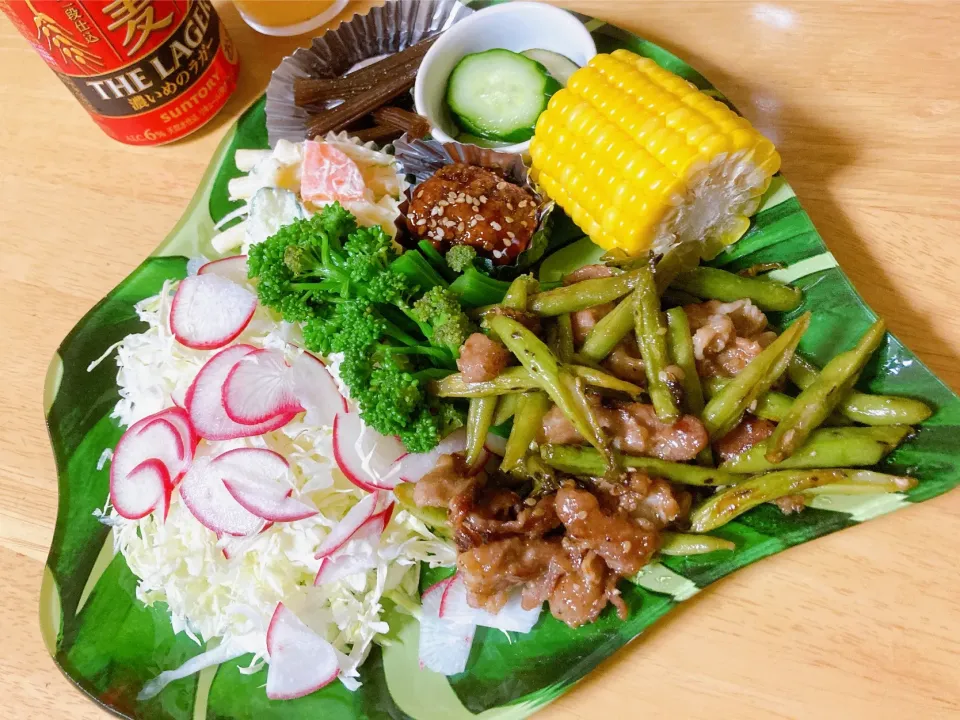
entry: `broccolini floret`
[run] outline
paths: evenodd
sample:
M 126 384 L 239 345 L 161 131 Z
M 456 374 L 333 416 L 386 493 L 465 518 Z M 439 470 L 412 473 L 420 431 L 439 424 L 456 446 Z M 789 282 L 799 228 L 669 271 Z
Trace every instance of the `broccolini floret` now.
M 446 253 L 445 258 L 448 266 L 456 272 L 461 273 L 465 272 L 468 268 L 473 267 L 477 254 L 476 249 L 472 246 L 464 244 L 458 244 L 451 247 Z
M 250 249 L 248 264 L 250 278 L 256 278 L 259 301 L 281 313 L 286 321 L 301 323 L 306 349 L 326 355 L 338 353 L 344 356 L 338 369 L 366 423 L 385 435 L 398 435 L 411 452 L 425 452 L 433 448 L 444 436 L 463 423 L 463 412 L 452 402 L 427 395 L 426 379 L 455 369 L 455 357 L 471 326 L 454 295 L 438 287 L 417 300 L 420 290 L 408 274 L 390 268 L 398 256 L 393 241 L 380 227 L 358 228 L 354 217 L 336 202 L 318 214 L 283 227 L 271 237 Z

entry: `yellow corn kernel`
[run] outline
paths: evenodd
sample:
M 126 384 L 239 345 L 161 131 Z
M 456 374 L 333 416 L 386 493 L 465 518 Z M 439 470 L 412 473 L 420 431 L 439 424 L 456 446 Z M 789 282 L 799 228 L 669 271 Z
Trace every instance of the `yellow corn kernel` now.
M 599 246 L 637 254 L 653 249 L 660 252 L 675 241 L 697 241 L 711 249 L 741 238 L 773 174 L 779 169 L 780 158 L 772 144 L 735 112 L 653 61 L 622 49 L 608 55 L 598 55 L 570 77 L 566 88 L 556 93 L 539 119 L 530 149 L 534 178 Z

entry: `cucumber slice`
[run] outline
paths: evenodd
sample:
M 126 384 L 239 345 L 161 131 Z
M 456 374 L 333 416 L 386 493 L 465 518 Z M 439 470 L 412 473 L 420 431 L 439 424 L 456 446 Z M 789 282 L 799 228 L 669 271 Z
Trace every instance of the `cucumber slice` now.
M 466 132 L 462 132 L 457 137 L 457 142 L 464 144 L 473 144 L 480 147 L 494 149 L 507 146 L 511 144 L 510 142 L 486 139 Z
M 449 78 L 446 97 L 448 105 L 458 125 L 470 134 L 491 140 L 499 140 L 512 143 L 525 141 L 532 137 L 535 124 L 550 98 L 561 87 L 542 64 L 518 53 L 503 49 L 494 49 L 483 52 L 466 55 L 457 64 Z
M 522 52 L 521 54 L 543 65 L 554 79 L 565 87 L 569 78 L 580 67 L 567 57 L 552 51 L 538 48 L 534 48 Z

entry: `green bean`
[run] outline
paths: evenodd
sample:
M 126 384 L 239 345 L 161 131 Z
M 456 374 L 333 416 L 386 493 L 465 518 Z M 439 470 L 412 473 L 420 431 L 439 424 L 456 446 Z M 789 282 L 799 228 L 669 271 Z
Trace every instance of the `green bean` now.
M 666 339 L 667 329 L 664 324 L 652 274 L 647 268 L 641 268 L 635 271 L 639 274 L 634 307 L 635 330 L 647 380 L 647 391 L 659 419 L 670 424 L 680 417 L 667 377 L 666 368 L 670 363 Z
M 692 511 L 689 518 L 692 531 L 698 533 L 708 532 L 727 523 L 743 513 L 761 504 L 789 495 L 797 494 L 806 490 L 824 485 L 846 481 L 857 471 L 834 469 L 812 469 L 808 470 L 789 470 L 777 471 L 755 476 L 736 486 L 722 490 L 709 497 Z
M 682 371 L 681 385 L 684 392 L 684 411 L 699 418 L 705 406 L 703 389 L 697 370 L 691 332 L 687 315 L 681 307 L 675 307 L 666 312 L 669 345 L 674 364 Z M 705 465 L 713 465 L 712 453 L 709 444 L 698 455 L 698 463 Z
M 694 243 L 678 243 L 665 252 L 656 264 L 654 274 L 658 295 L 663 295 L 667 289 L 681 273 L 692 270 L 698 266 L 700 259 L 700 248 Z
M 506 307 L 519 310 L 526 310 L 531 290 L 536 293 L 538 286 L 537 282 L 531 275 L 521 275 L 513 280 L 506 293 L 501 304 Z
M 428 385 L 428 392 L 439 397 L 465 398 L 504 395 L 533 389 L 538 386 L 525 367 L 511 367 L 505 369 L 495 378 L 489 381 L 473 382 L 466 381 L 460 373 L 451 374 L 439 380 L 433 381 Z
M 859 470 L 852 473 L 846 481 L 822 486 L 806 490 L 802 494 L 807 496 L 824 495 L 851 495 L 905 492 L 916 486 L 917 479 L 907 476 L 897 476 L 866 470 Z
M 571 372 L 574 376 L 582 379 L 587 385 L 597 389 L 604 389 L 626 394 L 634 398 L 639 397 L 643 392 L 643 388 L 637 385 L 621 379 L 602 370 L 582 365 L 566 365 L 565 368 Z
M 578 432 L 606 458 L 608 468 L 613 468 L 613 460 L 607 439 L 584 393 L 583 383 L 562 367 L 546 345 L 531 331 L 513 319 L 501 315 L 490 319 L 490 325 L 510 350 L 571 422 Z
M 535 439 L 542 426 L 542 420 L 549 407 L 549 400 L 546 394 L 541 391 L 519 395 L 520 400 L 501 465 L 501 471 L 512 472 L 521 468 L 530 445 Z
M 793 403 L 795 398 L 780 392 L 770 390 L 759 397 L 756 402 L 756 406 L 749 411 L 757 417 L 775 422 L 781 421 L 786 415 Z M 702 378 L 702 385 L 707 397 L 711 398 L 730 382 L 730 378 L 718 377 Z M 836 412 L 825 420 L 824 425 L 839 426 L 847 426 L 851 424 L 850 420 Z
M 556 317 L 557 337 L 557 355 L 559 360 L 564 363 L 569 363 L 574 354 L 575 350 L 571 318 L 569 312 Z
M 862 424 L 875 426 L 900 424 L 915 425 L 925 421 L 932 413 L 930 407 L 916 399 L 898 396 L 876 395 L 853 391 L 844 396 L 837 408 L 838 412 L 848 419 Z M 795 355 L 788 369 L 788 373 L 791 379 L 801 390 L 805 389 L 818 379 L 819 371 L 813 364 L 803 358 Z
M 703 486 L 731 485 L 744 482 L 747 478 L 724 470 L 662 460 L 657 458 L 626 455 L 617 455 L 618 464 L 624 468 L 640 470 L 659 477 L 681 484 Z M 603 474 L 605 460 L 594 449 L 570 445 L 547 444 L 540 447 L 542 457 L 547 464 L 560 470 L 571 474 L 585 476 L 598 476 Z
M 473 467 L 480 459 L 483 453 L 485 440 L 490 429 L 498 400 L 496 396 L 472 398 L 469 404 L 466 431 L 467 437 L 466 442 L 465 461 L 468 466 Z
M 706 267 L 699 267 L 680 274 L 673 282 L 671 286 L 705 299 L 712 299 L 728 302 L 746 298 L 762 310 L 769 311 L 788 311 L 797 308 L 803 300 L 802 291 L 785 284 L 765 278 L 754 278 L 744 277 L 722 270 Z
M 467 382 L 460 373 L 451 374 L 439 380 L 431 382 L 428 387 L 431 394 L 441 397 L 468 398 L 511 394 L 540 388 L 540 384 L 524 366 L 506 368 L 494 380 L 477 382 Z M 643 393 L 643 389 L 639 386 L 620 379 L 599 369 L 578 365 L 564 365 L 564 369 L 576 377 L 583 379 L 588 386 L 623 393 L 635 398 Z
M 766 459 L 769 441 L 762 441 L 735 457 L 722 463 L 720 467 L 731 472 L 744 473 L 754 473 L 777 469 L 800 468 L 828 468 L 874 466 L 894 449 L 913 429 L 908 426 L 888 426 L 875 428 L 865 427 L 854 427 L 823 429 L 812 432 L 803 446 L 780 463 L 773 463 Z
M 716 551 L 732 551 L 736 549 L 736 545 L 731 541 L 714 536 L 672 532 L 664 532 L 660 535 L 662 540 L 660 551 L 661 555 L 674 556 L 681 556 L 705 554 Z
M 706 403 L 702 418 L 712 440 L 723 437 L 739 422 L 743 415 L 782 375 L 801 337 L 809 325 L 810 313 L 805 313 L 792 324 L 773 342 L 758 355 L 725 386 Z
M 594 362 L 599 362 L 605 359 L 619 342 L 623 340 L 634 328 L 634 320 L 633 303 L 636 290 L 620 302 L 613 310 L 598 321 L 588 334 L 579 352 L 580 355 Z
M 771 462 L 778 463 L 793 454 L 805 441 L 809 434 L 829 416 L 842 398 L 852 387 L 869 358 L 882 342 L 885 332 L 885 326 L 882 320 L 877 320 L 861 338 L 853 349 L 835 356 L 825 367 L 816 381 L 802 391 L 767 442 L 766 458 Z
M 501 395 L 497 407 L 493 422 L 493 426 L 498 426 L 506 422 L 515 415 L 519 401 L 522 396 L 522 393 L 511 393 L 509 394 Z
M 415 483 L 404 482 L 397 485 L 393 492 L 402 508 L 425 524 L 437 535 L 448 539 L 452 538 L 447 511 L 438 507 L 421 507 L 416 504 L 414 497 Z
M 575 312 L 613 301 L 627 294 L 636 286 L 639 271 L 635 270 L 607 277 L 586 280 L 552 290 L 535 294 L 529 300 L 528 309 L 542 316 L 552 316 Z

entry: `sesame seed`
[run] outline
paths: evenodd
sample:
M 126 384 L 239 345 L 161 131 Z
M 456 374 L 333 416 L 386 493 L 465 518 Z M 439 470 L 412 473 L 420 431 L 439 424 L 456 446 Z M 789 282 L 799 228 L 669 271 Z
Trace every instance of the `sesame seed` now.
M 465 195 L 465 201 L 469 204 L 474 204 L 475 200 L 472 196 L 469 195 Z
M 485 204 L 487 201 L 487 197 L 484 195 L 480 195 L 479 199 L 481 204 Z
M 508 248 L 509 248 L 512 243 L 511 239 L 509 238 L 504 238 L 503 241 L 503 245 Z
M 507 209 L 512 211 L 513 209 L 514 211 L 514 206 L 510 203 L 508 202 L 506 205 Z
M 527 200 L 522 200 L 518 205 L 518 207 L 523 208 L 527 206 L 528 202 Z
M 528 227 L 528 225 L 527 221 L 521 221 L 520 224 L 520 226 L 524 228 Z
M 445 200 L 441 200 L 440 202 L 439 200 L 438 206 L 443 207 L 450 205 L 448 204 L 450 203 Z
M 508 232 L 507 234 L 508 238 L 513 239 L 515 239 L 515 233 L 511 232 Z
M 449 219 L 445 219 L 442 221 L 442 225 L 447 228 L 453 227 L 455 223 Z
M 421 190 L 417 192 L 416 196 L 418 199 L 422 197 L 423 193 L 423 190 Z
M 450 202 L 455 201 L 456 197 L 456 193 L 452 191 L 447 193 L 447 197 Z
M 463 233 L 465 228 L 464 222 L 461 221 L 458 225 L 457 228 L 457 232 L 459 233 Z
M 417 226 L 422 226 L 426 224 L 426 219 L 424 218 L 420 218 L 416 223 Z
M 514 219 L 512 217 L 508 216 L 504 218 L 507 223 L 513 223 Z
M 476 222 L 482 222 L 484 219 L 483 215 L 479 214 L 475 214 L 474 218 Z
M 507 184 L 505 181 L 501 181 L 497 183 L 496 187 L 498 190 L 502 190 L 506 188 Z
M 493 254 L 494 258 L 495 258 L 499 259 L 504 254 L 499 250 L 494 250 L 492 254 Z
M 463 203 L 464 202 L 466 197 L 464 193 L 460 193 L 456 198 L 457 202 Z
M 494 221 L 490 221 L 490 225 L 495 231 L 499 231 L 502 229 L 500 224 Z

